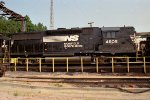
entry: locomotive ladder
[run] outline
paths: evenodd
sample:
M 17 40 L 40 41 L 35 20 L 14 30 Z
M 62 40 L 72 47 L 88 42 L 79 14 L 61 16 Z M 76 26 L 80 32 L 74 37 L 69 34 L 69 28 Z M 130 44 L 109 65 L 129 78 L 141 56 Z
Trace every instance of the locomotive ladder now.
M 9 58 L 10 58 L 8 49 L 7 44 L 6 46 L 5 43 L 3 48 L 4 50 L 3 55 L 4 53 L 3 57 L 3 61 L 2 65 L 6 67 L 10 65 L 10 63 Z

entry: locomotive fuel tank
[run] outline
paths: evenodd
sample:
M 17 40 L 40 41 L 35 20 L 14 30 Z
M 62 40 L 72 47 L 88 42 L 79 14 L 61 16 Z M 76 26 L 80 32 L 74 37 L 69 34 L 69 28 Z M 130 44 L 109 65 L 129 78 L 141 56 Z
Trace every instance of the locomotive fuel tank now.
M 91 64 L 91 57 L 89 56 L 81 56 L 83 57 L 77 56 L 73 56 L 75 57 L 46 57 L 45 59 L 45 63 L 50 64 L 54 64 L 52 63 L 57 64 L 66 64 L 64 65 L 68 64 L 66 63 L 75 65 L 78 64 Z

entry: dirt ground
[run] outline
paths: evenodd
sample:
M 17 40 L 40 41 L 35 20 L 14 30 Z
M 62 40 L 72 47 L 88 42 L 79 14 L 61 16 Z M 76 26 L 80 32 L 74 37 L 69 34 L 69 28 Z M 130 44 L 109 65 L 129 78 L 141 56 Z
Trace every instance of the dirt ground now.
M 73 87 L 73 85 L 67 84 L 58 83 L 54 84 L 50 83 L 33 83 L 25 82 L 27 83 L 11 82 L 5 81 L 5 78 L 10 75 L 14 76 L 17 75 L 25 75 L 25 73 L 22 74 L 22 72 L 20 73 L 7 72 L 6 75 L 6 77 L 0 78 L 0 100 L 149 100 L 150 96 L 150 91 L 142 93 L 137 94 L 124 92 L 117 89 L 107 88 L 99 88 L 93 87 L 95 88 L 89 87 L 84 88 L 82 87 Z M 43 74 L 34 73 L 30 73 L 30 75 L 35 75 L 37 74 L 41 76 L 47 75 L 48 74 L 42 73 Z M 61 76 L 57 74 L 56 75 L 54 74 L 51 75 L 55 76 Z M 134 90 L 133 88 L 132 92 Z M 62 76 L 62 74 L 60 75 Z
M 49 89 L 35 88 L 34 89 L 32 88 L 12 87 L 14 86 L 0 86 L 0 100 L 149 100 L 150 96 L 150 92 L 143 93 L 139 94 L 134 94 L 121 92 L 115 89 L 103 89 L 105 88 L 97 89 L 83 89 L 79 88 L 77 89 L 73 89 L 61 88 L 57 87 Z

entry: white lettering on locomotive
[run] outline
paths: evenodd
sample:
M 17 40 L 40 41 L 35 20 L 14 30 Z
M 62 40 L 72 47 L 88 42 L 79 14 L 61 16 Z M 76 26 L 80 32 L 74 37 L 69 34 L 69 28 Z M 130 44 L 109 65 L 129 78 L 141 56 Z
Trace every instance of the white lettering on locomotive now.
M 118 40 L 106 40 L 106 44 L 113 44 L 118 43 Z
M 70 48 L 82 48 L 84 46 L 79 44 L 81 43 L 77 42 L 70 42 L 68 43 L 64 43 L 64 47 L 65 49 Z
M 71 35 L 69 36 L 44 36 L 43 38 L 43 42 L 63 42 L 70 41 L 68 42 L 74 41 L 72 42 L 80 40 L 79 39 L 79 35 Z
M 79 36 L 77 35 L 73 35 L 69 36 L 66 36 L 65 40 L 66 38 L 66 41 L 78 41 L 79 40 Z

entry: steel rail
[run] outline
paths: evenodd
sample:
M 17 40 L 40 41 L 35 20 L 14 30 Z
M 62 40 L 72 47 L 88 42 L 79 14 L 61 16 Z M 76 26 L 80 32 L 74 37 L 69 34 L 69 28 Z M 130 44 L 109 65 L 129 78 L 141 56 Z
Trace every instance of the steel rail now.
M 139 84 L 137 85 L 142 84 L 146 84 L 150 86 L 150 78 L 126 78 L 128 77 L 123 78 L 119 77 L 121 78 L 46 78 L 42 77 L 44 78 L 40 77 L 13 77 L 3 80 L 0 81 L 13 81 L 28 82 L 38 82 L 53 83 L 73 83 L 88 84 L 132 84 L 134 85 Z

